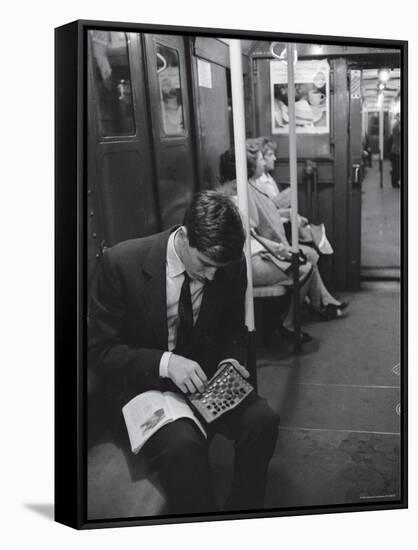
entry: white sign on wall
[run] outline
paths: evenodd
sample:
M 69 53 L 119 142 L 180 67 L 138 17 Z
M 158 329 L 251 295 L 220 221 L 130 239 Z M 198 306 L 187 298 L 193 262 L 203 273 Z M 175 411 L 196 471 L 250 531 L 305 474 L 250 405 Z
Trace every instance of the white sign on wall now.
M 211 67 L 210 63 L 199 59 L 197 60 L 198 76 L 198 80 L 199 86 L 208 88 L 212 88 L 212 84 Z

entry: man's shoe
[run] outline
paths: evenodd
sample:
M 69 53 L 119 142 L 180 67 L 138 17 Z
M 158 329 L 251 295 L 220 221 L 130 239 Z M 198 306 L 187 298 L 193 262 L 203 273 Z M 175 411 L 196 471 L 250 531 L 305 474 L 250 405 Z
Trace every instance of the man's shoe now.
M 312 337 L 307 332 L 301 331 L 300 330 L 299 336 L 295 331 L 288 329 L 282 325 L 280 329 L 280 331 L 283 337 L 290 341 L 294 343 L 298 342 L 302 343 L 306 343 L 307 342 L 312 341 Z

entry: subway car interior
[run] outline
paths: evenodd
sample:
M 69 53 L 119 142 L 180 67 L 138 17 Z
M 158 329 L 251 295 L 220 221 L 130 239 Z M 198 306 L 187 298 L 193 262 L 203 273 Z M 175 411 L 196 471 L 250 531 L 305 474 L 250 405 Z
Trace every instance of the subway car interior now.
M 296 185 L 299 216 L 321 231 L 321 243 L 316 241 L 319 271 L 324 285 L 343 307 L 335 317 L 318 316 L 305 301 L 298 310 L 302 327 L 312 338 L 298 347 L 281 330 L 281 321 L 288 306 L 289 290 L 279 285 L 254 285 L 252 290 L 255 325 L 254 380 L 260 393 L 281 417 L 279 435 L 268 475 L 265 509 L 286 510 L 308 507 L 358 505 L 401 499 L 401 212 L 402 174 L 393 166 L 394 130 L 399 124 L 402 91 L 401 56 L 399 48 L 303 42 L 295 44 Z M 197 191 L 222 187 L 221 156 L 236 145 L 230 39 L 216 37 L 90 29 L 87 39 L 87 185 L 88 293 L 105 249 L 125 240 L 151 235 L 182 223 L 184 211 Z M 88 418 L 87 515 L 90 520 L 149 517 L 165 513 L 165 499 L 157 479 L 130 450 L 126 433 L 108 429 L 97 397 L 100 380 L 88 374 Z M 281 195 L 290 189 L 291 171 L 286 43 L 240 39 L 244 109 L 243 125 L 247 141 L 262 136 L 273 145 L 275 160 L 270 173 Z M 211 460 L 220 501 L 226 495 L 231 479 L 233 449 L 230 443 L 217 435 L 211 445 Z

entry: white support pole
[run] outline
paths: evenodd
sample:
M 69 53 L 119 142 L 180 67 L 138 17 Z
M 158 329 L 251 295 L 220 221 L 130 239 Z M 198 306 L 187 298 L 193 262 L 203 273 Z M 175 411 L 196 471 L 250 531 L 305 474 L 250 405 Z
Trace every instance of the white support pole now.
M 362 139 L 364 139 L 366 134 L 367 132 L 368 134 L 368 112 L 363 106 L 362 111 Z
M 295 44 L 290 43 L 286 44 L 287 60 L 288 86 L 288 102 L 289 124 L 289 155 L 290 177 L 291 201 L 291 234 L 293 285 L 293 305 L 294 317 L 293 321 L 295 334 L 300 335 L 301 330 L 300 315 L 300 307 L 299 298 L 300 294 L 299 275 L 299 250 L 298 227 L 298 200 L 297 167 L 296 133 L 295 108 L 295 80 L 294 76 Z M 301 350 L 301 343 L 299 337 L 294 343 L 294 352 L 297 353 Z
M 383 97 L 382 97 L 380 106 L 379 117 L 379 159 L 380 181 L 380 188 L 383 188 L 383 163 L 384 153 L 383 148 L 384 150 L 383 133 L 384 135 L 383 128 Z
M 240 40 L 234 39 L 229 40 L 230 50 L 231 82 L 235 154 L 238 204 L 242 217 L 245 231 L 247 236 L 245 246 L 245 252 L 247 268 L 247 276 L 248 282 L 246 296 L 246 324 L 249 331 L 254 331 L 255 326 L 254 317 L 253 292 L 253 287 L 250 244 L 250 230 L 248 210 L 248 186 L 247 163 L 245 122 L 244 89 L 242 62 L 241 44 Z
M 286 46 L 287 54 L 288 86 L 288 102 L 289 124 L 289 154 L 290 176 L 291 202 L 291 238 L 292 252 L 297 255 L 299 250 L 298 243 L 298 198 L 297 175 L 296 131 L 295 116 L 295 89 L 294 70 L 295 44 L 289 42 Z
M 380 105 L 379 118 L 379 148 L 380 160 L 383 161 L 384 155 L 384 143 L 383 112 L 383 101 L 382 99 L 382 104 Z

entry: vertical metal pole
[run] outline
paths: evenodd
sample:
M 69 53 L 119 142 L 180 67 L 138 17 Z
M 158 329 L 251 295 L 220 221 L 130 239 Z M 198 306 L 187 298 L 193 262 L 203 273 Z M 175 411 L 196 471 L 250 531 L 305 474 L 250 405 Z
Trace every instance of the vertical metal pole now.
M 296 126 L 295 123 L 295 88 L 294 69 L 295 43 L 286 43 L 287 59 L 288 83 L 288 102 L 289 124 L 289 155 L 290 177 L 291 201 L 291 235 L 293 278 L 294 323 L 295 334 L 300 335 L 300 315 L 299 292 L 299 257 L 298 234 L 298 199 L 297 176 Z M 299 352 L 301 348 L 300 338 L 298 338 L 294 345 L 294 351 Z
M 379 159 L 380 181 L 380 188 L 383 188 L 383 158 L 384 154 L 383 131 L 383 99 L 382 97 L 382 102 L 380 106 L 379 117 Z
M 248 186 L 247 163 L 245 122 L 244 89 L 242 62 L 241 44 L 240 40 L 230 39 L 230 48 L 231 82 L 235 153 L 236 165 L 237 187 L 238 205 L 243 218 L 243 222 L 247 237 L 245 245 L 245 251 L 247 266 L 247 272 L 248 282 L 246 298 L 246 323 L 249 331 L 254 331 L 254 324 L 253 287 L 251 261 L 250 238 L 250 231 L 248 211 Z
M 250 380 L 257 390 L 256 351 L 256 347 L 253 293 L 253 285 L 250 242 L 250 230 L 248 210 L 248 186 L 245 117 L 244 90 L 241 45 L 240 40 L 232 39 L 229 42 L 231 77 L 232 105 L 233 117 L 235 158 L 236 162 L 237 191 L 238 205 L 243 219 L 243 223 L 246 234 L 245 252 L 247 271 L 247 287 L 245 301 L 245 322 L 248 330 L 247 367 L 250 373 Z

